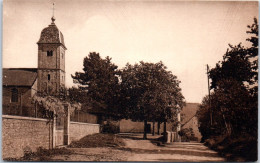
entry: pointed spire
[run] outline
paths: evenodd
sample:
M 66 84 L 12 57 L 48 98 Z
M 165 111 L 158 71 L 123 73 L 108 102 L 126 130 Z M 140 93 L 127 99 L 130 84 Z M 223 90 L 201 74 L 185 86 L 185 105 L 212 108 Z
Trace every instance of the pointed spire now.
M 55 8 L 54 7 L 55 4 L 53 2 L 53 15 L 51 19 L 52 20 L 52 24 L 56 24 L 53 22 L 55 21 L 54 12 Z

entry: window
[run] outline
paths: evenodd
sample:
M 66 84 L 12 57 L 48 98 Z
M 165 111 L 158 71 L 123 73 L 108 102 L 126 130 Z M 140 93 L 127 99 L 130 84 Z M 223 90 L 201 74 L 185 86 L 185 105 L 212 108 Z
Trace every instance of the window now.
M 62 60 L 63 58 L 63 52 L 62 54 Z
M 48 81 L 50 81 L 50 77 L 51 78 L 49 73 L 48 76 Z
M 47 51 L 47 56 L 53 56 L 53 51 L 51 50 L 52 51 Z
M 14 87 L 11 91 L 12 95 L 11 93 L 11 102 L 18 102 L 18 90 L 15 88 Z

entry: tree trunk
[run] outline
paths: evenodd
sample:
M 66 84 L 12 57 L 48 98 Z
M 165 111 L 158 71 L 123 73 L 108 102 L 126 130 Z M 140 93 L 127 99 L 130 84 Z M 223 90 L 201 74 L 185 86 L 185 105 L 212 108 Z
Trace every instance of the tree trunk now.
M 155 121 L 153 121 L 153 129 L 152 134 L 154 137 L 155 133 Z
M 223 118 L 226 128 L 226 130 L 229 137 L 231 134 L 231 124 L 227 122 L 224 114 L 224 112 L 221 108 Z
M 35 102 L 35 118 L 37 118 L 37 102 Z
M 143 139 L 145 139 L 146 141 L 147 137 L 147 132 L 146 134 L 147 130 L 147 120 L 144 120 L 144 132 Z
M 160 135 L 160 121 L 159 120 L 157 124 L 158 126 L 157 128 L 158 130 L 157 134 Z
M 167 139 L 166 136 L 167 138 L 166 129 L 166 119 L 164 122 L 164 130 L 163 135 L 165 143 Z
M 102 115 L 98 115 L 97 123 L 101 125 L 104 123 L 103 118 L 103 116 Z
M 100 131 L 102 134 L 103 130 L 104 120 L 103 115 L 99 115 L 98 118 L 98 122 L 96 123 L 100 124 Z

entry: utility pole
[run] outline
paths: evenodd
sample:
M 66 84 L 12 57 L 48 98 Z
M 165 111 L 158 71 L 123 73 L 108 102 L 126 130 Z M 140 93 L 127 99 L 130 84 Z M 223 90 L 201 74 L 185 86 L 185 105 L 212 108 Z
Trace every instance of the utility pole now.
M 212 128 L 212 113 L 211 102 L 210 93 L 210 89 L 209 76 L 209 67 L 207 63 L 207 72 L 208 84 L 208 88 L 209 102 L 210 116 L 210 124 Z
M 22 101 L 22 91 L 20 94 L 20 107 L 21 111 L 20 112 L 21 116 L 23 116 L 23 108 L 22 104 L 23 106 Z

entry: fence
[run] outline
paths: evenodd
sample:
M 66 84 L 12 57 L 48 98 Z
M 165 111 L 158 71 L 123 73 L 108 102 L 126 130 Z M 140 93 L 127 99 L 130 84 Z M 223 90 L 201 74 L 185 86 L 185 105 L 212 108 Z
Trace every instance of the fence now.
M 4 105 L 2 106 L 3 110 L 2 111 L 3 115 L 12 115 L 29 117 L 42 118 L 47 119 L 51 117 L 53 113 L 52 112 L 45 109 L 41 106 L 39 105 L 32 107 L 28 107 L 17 105 Z M 92 123 L 95 124 L 98 122 L 98 118 L 96 115 L 88 113 L 84 111 L 80 110 L 74 110 L 70 116 L 70 120 L 74 122 Z M 61 125 L 63 125 L 63 121 L 62 123 L 60 119 L 57 119 L 57 124 L 61 123 Z
M 47 119 L 52 116 L 53 113 L 52 112 L 45 109 L 42 106 L 28 107 L 17 105 L 2 105 L 2 114 L 5 115 L 11 115 L 20 116 L 29 117 L 42 118 Z
M 70 116 L 70 120 L 74 122 L 92 123 L 95 124 L 98 122 L 98 118 L 97 116 L 86 112 L 81 110 L 74 110 Z

